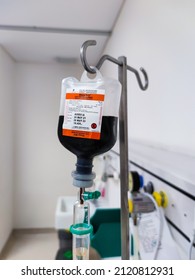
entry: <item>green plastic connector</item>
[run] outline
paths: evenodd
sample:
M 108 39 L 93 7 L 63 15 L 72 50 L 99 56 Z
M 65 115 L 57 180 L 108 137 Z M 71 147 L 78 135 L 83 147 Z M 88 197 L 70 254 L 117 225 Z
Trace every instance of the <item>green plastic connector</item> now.
M 84 200 L 97 199 L 101 196 L 101 193 L 99 191 L 95 191 L 93 192 L 84 192 L 83 194 L 83 198 Z

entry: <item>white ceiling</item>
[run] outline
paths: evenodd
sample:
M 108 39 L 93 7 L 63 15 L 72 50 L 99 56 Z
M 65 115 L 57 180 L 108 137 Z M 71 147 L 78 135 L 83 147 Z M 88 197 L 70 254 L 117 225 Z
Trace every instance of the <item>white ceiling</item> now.
M 73 59 L 79 62 L 80 48 L 84 41 L 93 39 L 97 41 L 97 46 L 88 49 L 88 60 L 91 65 L 95 64 L 101 55 L 107 40 L 110 35 L 116 21 L 124 0 L 0 0 L 0 44 L 13 58 L 16 62 L 40 62 L 47 63 L 54 62 L 56 58 L 61 58 L 62 60 Z

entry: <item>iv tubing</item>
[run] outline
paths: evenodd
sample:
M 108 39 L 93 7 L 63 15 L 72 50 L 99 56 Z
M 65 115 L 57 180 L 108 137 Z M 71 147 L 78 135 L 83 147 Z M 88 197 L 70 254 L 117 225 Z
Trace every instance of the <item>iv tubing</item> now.
M 85 190 L 84 188 L 80 188 L 79 192 L 79 196 L 80 204 L 83 204 L 84 203 L 83 194 Z
M 158 240 L 156 248 L 153 259 L 155 260 L 157 256 L 159 245 L 161 238 L 162 230 L 163 226 L 162 213 L 160 210 L 160 208 L 158 206 L 156 201 L 153 197 L 153 196 L 147 193 L 143 192 L 143 194 L 151 199 L 154 204 L 159 216 L 160 221 L 159 226 L 159 231 Z

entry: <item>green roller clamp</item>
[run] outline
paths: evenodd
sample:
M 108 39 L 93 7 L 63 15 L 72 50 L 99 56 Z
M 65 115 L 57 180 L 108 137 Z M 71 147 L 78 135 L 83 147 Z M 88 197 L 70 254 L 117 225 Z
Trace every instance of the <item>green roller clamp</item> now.
M 84 192 L 83 195 L 83 199 L 86 200 L 98 199 L 101 195 L 102 194 L 98 191 L 93 191 L 95 192 Z

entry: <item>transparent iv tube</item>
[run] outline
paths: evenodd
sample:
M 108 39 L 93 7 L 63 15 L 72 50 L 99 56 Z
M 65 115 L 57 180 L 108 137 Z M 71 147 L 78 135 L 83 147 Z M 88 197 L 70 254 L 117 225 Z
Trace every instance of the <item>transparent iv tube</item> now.
M 90 235 L 92 231 L 92 227 L 90 224 L 90 220 L 89 203 L 83 199 L 84 188 L 80 188 L 78 195 L 78 199 L 75 203 L 73 209 L 73 224 L 70 228 L 70 230 L 73 236 L 73 245 L 72 249 L 73 253 L 73 260 L 88 260 L 89 258 Z
M 81 190 L 79 194 L 79 198 L 75 203 L 73 209 L 73 224 L 79 224 L 83 223 L 88 224 L 90 223 L 90 208 L 89 203 L 82 198 L 82 194 Z
M 90 239 L 90 235 L 93 229 L 91 225 L 83 223 L 79 223 L 81 224 L 73 224 L 70 228 L 71 233 L 72 231 L 73 237 L 73 260 L 88 260 L 89 258 L 89 253 Z

